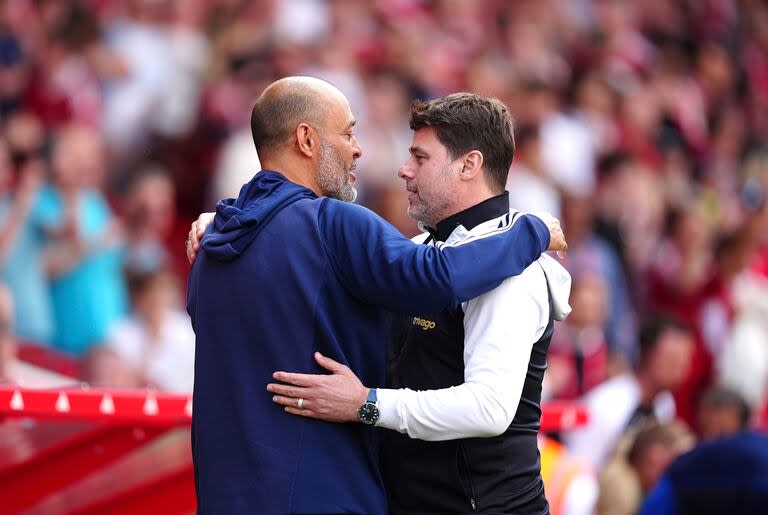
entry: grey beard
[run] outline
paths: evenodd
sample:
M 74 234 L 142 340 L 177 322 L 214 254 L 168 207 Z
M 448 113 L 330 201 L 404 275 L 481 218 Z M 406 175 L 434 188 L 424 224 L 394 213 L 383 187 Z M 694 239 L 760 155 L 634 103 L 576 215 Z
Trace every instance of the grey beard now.
M 322 141 L 319 147 L 319 157 L 317 181 L 325 196 L 347 202 L 355 202 L 357 195 L 357 191 L 352 182 L 349 181 L 349 177 L 343 162 L 331 147 Z

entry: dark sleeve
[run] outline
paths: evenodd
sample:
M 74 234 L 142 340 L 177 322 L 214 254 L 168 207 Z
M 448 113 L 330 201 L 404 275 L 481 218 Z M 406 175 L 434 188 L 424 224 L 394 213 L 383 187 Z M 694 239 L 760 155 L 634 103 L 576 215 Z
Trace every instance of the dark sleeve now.
M 521 216 L 511 228 L 501 229 L 496 235 L 473 239 L 441 250 L 432 246 L 415 244 L 403 236 L 391 225 L 371 211 L 358 205 L 325 199 L 319 209 L 319 228 L 328 258 L 336 275 L 349 292 L 361 301 L 381 306 L 393 311 L 404 313 L 423 312 L 438 312 L 461 303 L 493 289 L 508 277 L 518 275 L 544 252 L 549 244 L 549 230 L 544 222 L 532 215 Z

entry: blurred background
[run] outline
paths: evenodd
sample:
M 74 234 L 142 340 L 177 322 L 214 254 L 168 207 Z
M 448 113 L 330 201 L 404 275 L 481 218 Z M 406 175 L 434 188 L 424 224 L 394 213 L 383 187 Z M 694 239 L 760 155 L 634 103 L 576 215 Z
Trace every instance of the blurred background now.
M 380 213 L 409 237 L 418 231 L 406 215 L 407 199 L 396 169 L 406 158 L 411 135 L 407 122 L 410 99 L 429 99 L 465 89 L 504 100 L 515 116 L 517 151 L 507 184 L 513 208 L 553 213 L 561 219 L 571 247 L 565 262 L 573 277 L 572 317 L 555 327 L 544 393 L 546 400 L 583 401 L 592 415 L 589 426 L 541 442 L 555 463 L 574 463 L 584 507 L 566 513 L 634 513 L 670 462 L 697 442 L 765 425 L 768 414 L 768 4 L 759 0 L 367 0 L 4 0 L 0 12 L 0 382 L 46 387 L 76 379 L 99 385 L 191 392 L 194 338 L 183 302 L 188 267 L 182 246 L 191 221 L 221 198 L 234 196 L 259 167 L 248 126 L 251 104 L 266 85 L 284 75 L 305 74 L 328 79 L 347 95 L 358 120 L 356 131 L 365 153 L 358 166 L 359 202 Z M 568 481 L 548 494 L 568 499 Z

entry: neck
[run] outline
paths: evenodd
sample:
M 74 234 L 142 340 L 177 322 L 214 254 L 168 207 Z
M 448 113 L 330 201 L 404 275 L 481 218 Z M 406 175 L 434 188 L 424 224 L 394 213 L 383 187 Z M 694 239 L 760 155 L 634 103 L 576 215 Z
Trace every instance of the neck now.
M 466 210 L 500 194 L 502 192 L 496 193 L 490 192 L 488 189 L 481 192 L 457 192 L 455 204 L 442 215 L 438 221 L 438 223 L 454 215 Z
M 263 170 L 271 170 L 280 173 L 293 183 L 303 186 L 311 190 L 319 196 L 324 195 L 316 181 L 314 172 L 307 167 L 307 163 L 288 158 L 283 159 L 279 158 L 263 158 L 261 161 L 261 166 Z
M 648 374 L 642 371 L 638 371 L 635 376 L 639 386 L 641 394 L 640 404 L 644 407 L 649 407 L 652 405 L 654 398 L 661 392 Z

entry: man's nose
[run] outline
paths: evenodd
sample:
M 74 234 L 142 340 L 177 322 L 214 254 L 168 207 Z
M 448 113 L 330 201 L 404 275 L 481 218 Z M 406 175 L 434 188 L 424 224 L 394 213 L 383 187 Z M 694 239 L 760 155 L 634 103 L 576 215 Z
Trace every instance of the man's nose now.
M 362 147 L 360 146 L 359 142 L 356 137 L 353 136 L 353 155 L 355 159 L 359 159 L 362 157 L 363 153 Z

